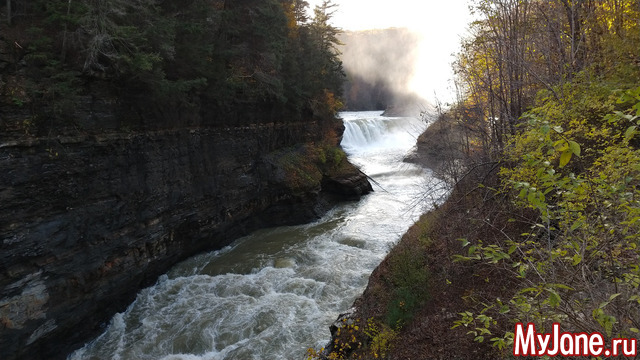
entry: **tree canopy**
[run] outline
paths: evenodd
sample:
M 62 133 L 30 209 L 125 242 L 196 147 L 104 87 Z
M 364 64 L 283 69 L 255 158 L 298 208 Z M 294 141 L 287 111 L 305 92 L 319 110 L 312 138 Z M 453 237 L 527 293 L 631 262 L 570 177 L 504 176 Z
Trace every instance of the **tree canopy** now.
M 23 99 L 37 107 L 54 107 L 53 115 L 68 119 L 75 96 L 84 91 L 81 85 L 89 81 L 106 81 L 121 101 L 138 108 L 147 123 L 164 118 L 167 124 L 180 125 L 184 113 L 192 113 L 208 124 L 239 124 L 251 122 L 284 122 L 308 120 L 326 109 L 335 109 L 335 105 L 327 101 L 339 97 L 343 77 L 342 68 L 335 49 L 337 29 L 329 24 L 334 5 L 328 0 L 315 9 L 312 17 L 308 15 L 308 2 L 300 0 L 191 0 L 179 3 L 150 0 L 116 1 L 91 0 L 58 2 L 16 0 L 6 9 L 9 26 L 25 53 L 20 55 L 28 71 L 29 85 L 24 85 L 27 96 Z
M 492 189 L 482 186 L 499 210 L 473 229 L 488 225 L 502 231 L 500 236 L 483 238 L 476 235 L 461 240 L 464 249 L 454 257 L 456 261 L 492 269 L 511 288 L 502 291 L 501 297 L 478 300 L 455 324 L 469 330 L 477 342 L 489 341 L 498 348 L 510 350 L 515 322 L 535 323 L 540 332 L 549 331 L 553 322 L 561 323 L 566 331 L 606 334 L 607 339 L 637 337 L 640 326 L 638 289 L 640 284 L 639 260 L 640 168 L 638 129 L 640 118 L 640 3 L 635 0 L 476 0 L 473 5 L 479 19 L 471 25 L 472 34 L 464 43 L 455 65 L 460 87 L 460 99 L 445 116 L 467 138 L 461 151 L 476 163 L 489 163 L 500 169 Z M 518 234 L 508 230 L 503 217 L 511 217 L 508 222 L 520 224 Z
M 520 1 L 512 0 L 479 0 L 474 2 L 473 8 L 478 18 L 471 26 L 471 36 L 462 43 L 462 48 L 454 67 L 457 74 L 465 109 L 470 113 L 475 110 L 476 117 L 472 120 L 483 127 L 485 144 L 491 142 L 495 155 L 506 144 L 507 138 L 516 134 L 522 113 L 534 106 L 537 92 L 544 89 L 558 99 L 557 86 L 570 82 L 579 74 L 589 74 L 594 80 L 603 79 L 620 82 L 622 86 L 629 86 L 636 80 L 639 42 L 640 5 L 634 0 L 593 1 L 589 0 Z

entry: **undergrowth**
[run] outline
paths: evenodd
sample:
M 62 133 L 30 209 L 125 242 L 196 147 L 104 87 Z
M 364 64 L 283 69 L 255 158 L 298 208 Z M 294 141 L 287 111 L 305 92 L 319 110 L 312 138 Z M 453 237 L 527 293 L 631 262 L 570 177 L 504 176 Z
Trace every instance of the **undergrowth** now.
M 343 150 L 337 146 L 326 142 L 318 144 L 307 144 L 294 148 L 288 148 L 269 154 L 266 159 L 281 170 L 281 175 L 285 183 L 294 194 L 305 193 L 320 188 L 322 181 L 325 176 L 333 176 L 338 177 L 356 173 L 358 171 L 348 162 L 347 157 Z

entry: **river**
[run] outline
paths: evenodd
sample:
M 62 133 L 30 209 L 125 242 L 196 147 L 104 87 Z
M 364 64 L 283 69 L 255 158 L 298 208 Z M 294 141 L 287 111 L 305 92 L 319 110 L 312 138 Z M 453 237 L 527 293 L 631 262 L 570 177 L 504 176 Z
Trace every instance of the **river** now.
M 126 311 L 115 315 L 103 334 L 69 356 L 69 360 L 93 359 L 152 360 L 304 359 L 307 347 L 323 347 L 330 338 L 328 328 L 340 312 L 346 311 L 365 288 L 370 274 L 418 216 L 445 193 L 429 171 L 402 161 L 426 125 L 418 119 L 382 117 L 380 112 L 341 112 L 346 128 L 342 144 L 350 160 L 375 180 L 374 192 L 357 202 L 347 202 L 336 207 L 320 219 L 310 224 L 261 230 L 238 240 L 224 249 L 196 256 L 177 265 L 168 273 L 160 277 L 154 286 L 142 290 Z

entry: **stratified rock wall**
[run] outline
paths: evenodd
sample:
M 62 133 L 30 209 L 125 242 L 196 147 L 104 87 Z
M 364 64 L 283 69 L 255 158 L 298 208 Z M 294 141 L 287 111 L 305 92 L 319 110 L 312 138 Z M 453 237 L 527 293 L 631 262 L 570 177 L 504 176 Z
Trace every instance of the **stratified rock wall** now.
M 201 128 L 139 132 L 114 132 L 101 134 L 48 137 L 0 137 L 0 352 L 2 359 L 59 359 L 97 333 L 115 312 L 122 311 L 133 299 L 140 288 L 151 284 L 175 263 L 199 252 L 223 247 L 250 231 L 261 227 L 305 222 L 319 216 L 335 199 L 320 188 L 302 193 L 293 191 L 285 186 L 284 172 L 263 154 L 290 145 L 277 139 L 286 139 L 293 129 L 286 126 L 263 125 L 243 128 Z M 357 196 L 371 189 L 364 175 L 356 179 L 329 179 L 322 183 L 332 183 L 328 191 Z

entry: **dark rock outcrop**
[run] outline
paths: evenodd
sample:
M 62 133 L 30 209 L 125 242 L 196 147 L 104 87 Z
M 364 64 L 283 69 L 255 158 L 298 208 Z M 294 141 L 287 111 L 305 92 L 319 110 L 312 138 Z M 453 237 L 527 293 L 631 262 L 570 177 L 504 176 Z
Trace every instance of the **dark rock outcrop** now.
M 98 332 L 114 313 L 121 311 L 134 299 L 138 289 L 151 284 L 174 264 L 199 252 L 224 247 L 240 236 L 261 227 L 302 223 L 318 217 L 338 199 L 357 197 L 371 190 L 366 177 L 356 171 L 348 175 L 324 174 L 322 186 L 301 192 L 291 190 L 284 178 L 286 173 L 263 154 L 283 147 L 275 145 L 274 138 L 292 131 L 291 127 L 263 126 L 240 128 L 201 128 L 139 132 L 47 137 L 24 136 L 15 141 L 0 137 L 0 351 L 3 359 L 60 359 Z
M 349 199 L 357 199 L 364 194 L 366 194 L 373 191 L 371 184 L 367 180 L 366 175 L 359 172 L 348 176 L 340 177 L 328 177 L 323 180 L 322 188 L 328 192 Z

